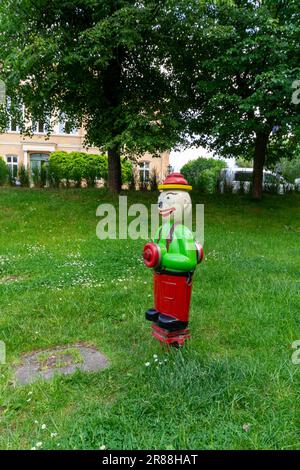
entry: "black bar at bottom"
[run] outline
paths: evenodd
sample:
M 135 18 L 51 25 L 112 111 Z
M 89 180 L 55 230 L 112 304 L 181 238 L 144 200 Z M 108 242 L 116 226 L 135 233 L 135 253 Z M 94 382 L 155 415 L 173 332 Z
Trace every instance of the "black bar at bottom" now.
M 0 458 L 1 466 L 6 463 L 9 464 L 18 463 L 22 465 L 29 463 L 39 465 L 45 463 L 49 465 L 58 464 L 91 465 L 93 469 L 100 466 L 103 468 L 110 466 L 121 466 L 127 468 L 136 468 L 147 465 L 150 466 L 175 466 L 192 467 L 197 465 L 201 468 L 222 468 L 222 466 L 227 464 L 240 466 L 245 464 L 249 465 L 254 464 L 278 464 L 282 463 L 286 467 L 289 463 L 297 460 L 299 462 L 300 455 L 298 451 L 189 451 L 109 451 L 48 451 L 0 451 Z

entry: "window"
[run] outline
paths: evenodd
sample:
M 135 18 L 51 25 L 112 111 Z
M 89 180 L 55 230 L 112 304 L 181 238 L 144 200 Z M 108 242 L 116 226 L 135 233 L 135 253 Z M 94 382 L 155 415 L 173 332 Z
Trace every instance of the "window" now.
M 8 125 L 7 130 L 7 132 L 20 132 L 20 128 L 17 122 L 16 115 L 18 119 L 22 119 L 23 113 L 23 107 L 20 103 L 16 103 L 12 101 L 10 97 L 8 97 L 7 100 L 7 111 L 10 116 Z
M 252 182 L 253 174 L 252 172 L 247 172 L 237 171 L 234 176 L 234 180 L 242 182 Z
M 9 172 L 13 177 L 17 177 L 18 171 L 18 156 L 12 155 L 7 155 L 6 158 L 6 160 Z
M 141 162 L 139 166 L 140 168 L 140 182 L 144 183 L 148 183 L 150 179 L 150 166 L 149 162 L 143 161 L 145 162 Z
M 44 121 L 38 120 L 40 121 L 33 121 L 32 124 L 32 131 L 35 133 L 39 133 L 44 134 L 48 132 L 49 127 L 49 123 L 47 120 L 46 122 Z
M 17 125 L 15 120 L 14 119 L 10 119 L 8 127 L 8 132 L 19 132 L 20 130 L 18 125 Z
M 71 126 L 70 122 L 67 121 L 67 120 L 63 120 L 59 122 L 59 134 L 77 135 L 77 128 Z

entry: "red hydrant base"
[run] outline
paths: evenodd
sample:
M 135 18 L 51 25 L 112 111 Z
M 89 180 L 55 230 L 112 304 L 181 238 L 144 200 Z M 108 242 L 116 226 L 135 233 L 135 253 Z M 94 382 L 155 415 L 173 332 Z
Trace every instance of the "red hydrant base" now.
M 190 338 L 189 328 L 183 329 L 184 330 L 170 331 L 164 329 L 153 323 L 152 326 L 152 334 L 155 338 L 164 343 L 170 345 L 175 343 L 176 344 L 183 345 L 186 340 Z

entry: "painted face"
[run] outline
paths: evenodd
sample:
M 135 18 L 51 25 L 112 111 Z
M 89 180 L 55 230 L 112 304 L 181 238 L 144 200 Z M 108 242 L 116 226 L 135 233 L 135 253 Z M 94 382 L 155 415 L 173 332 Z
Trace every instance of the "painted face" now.
M 162 218 L 163 223 L 172 221 L 177 222 L 183 223 L 184 217 L 191 213 L 191 200 L 189 195 L 186 191 L 178 190 L 166 190 L 161 192 L 158 201 L 158 210 Z

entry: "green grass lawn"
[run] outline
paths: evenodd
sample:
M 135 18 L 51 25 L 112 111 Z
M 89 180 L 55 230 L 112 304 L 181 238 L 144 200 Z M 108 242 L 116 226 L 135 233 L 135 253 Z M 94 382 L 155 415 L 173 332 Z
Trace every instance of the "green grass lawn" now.
M 242 196 L 193 196 L 193 202 L 205 203 L 205 262 L 199 267 L 195 276 L 191 310 L 192 339 L 183 350 L 164 351 L 150 333 L 150 324 L 144 320 L 144 310 L 152 305 L 152 274 L 140 261 L 144 240 L 100 241 L 96 236 L 96 209 L 99 203 L 118 200 L 99 190 L 35 190 L 1 189 L 0 194 L 0 339 L 5 341 L 7 349 L 7 365 L 0 366 L 0 449 L 30 449 L 40 442 L 43 449 L 98 449 L 102 446 L 116 449 L 300 449 L 300 407 L 299 403 L 300 367 L 292 364 L 292 342 L 300 337 L 300 195 L 266 196 L 262 203 L 257 204 Z M 28 386 L 15 386 L 13 371 L 22 353 L 78 342 L 94 345 L 110 358 L 111 367 L 98 373 L 86 374 L 81 372 Z M 155 203 L 157 195 L 133 193 L 128 198 L 133 202 Z M 160 364 L 154 363 L 153 354 L 158 354 Z

